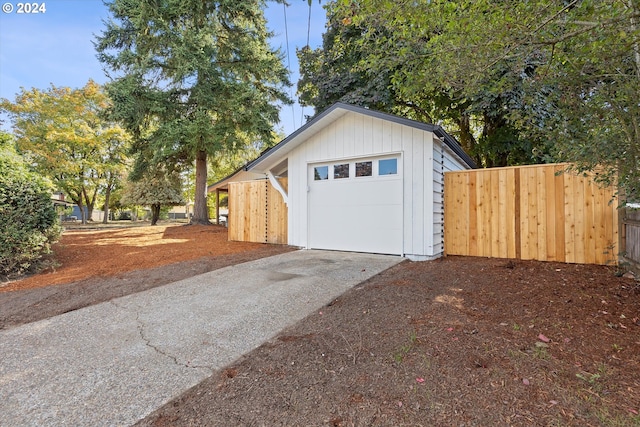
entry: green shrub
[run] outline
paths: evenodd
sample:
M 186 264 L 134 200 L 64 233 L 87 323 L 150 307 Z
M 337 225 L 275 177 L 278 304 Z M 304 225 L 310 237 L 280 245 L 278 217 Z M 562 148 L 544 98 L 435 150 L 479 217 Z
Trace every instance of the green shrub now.
M 51 199 L 52 189 L 50 184 L 47 180 L 32 172 L 26 167 L 21 157 L 16 154 L 6 134 L 0 134 L 0 279 L 5 280 L 31 270 L 37 266 L 43 255 L 51 252 L 51 245 L 57 240 L 61 231 L 56 212 Z

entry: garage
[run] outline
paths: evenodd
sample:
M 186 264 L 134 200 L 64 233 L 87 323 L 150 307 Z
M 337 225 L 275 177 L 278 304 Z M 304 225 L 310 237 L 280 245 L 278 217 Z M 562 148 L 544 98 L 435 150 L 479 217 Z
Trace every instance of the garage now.
M 427 260 L 442 256 L 444 249 L 444 172 L 476 168 L 473 161 L 462 149 L 457 141 L 438 126 L 343 103 L 336 103 L 232 175 L 209 187 L 210 192 L 230 187 L 229 183 L 244 180 L 267 180 L 266 193 L 281 195 L 282 213 L 286 212 L 286 233 L 282 233 L 282 240 L 295 247 L 399 255 L 414 260 Z M 264 242 L 274 220 L 258 221 L 258 216 L 266 217 L 263 204 L 250 202 L 245 205 L 240 203 L 230 215 L 244 220 L 229 223 L 229 236 L 257 236 L 257 241 Z M 254 234 L 245 232 L 254 216 L 264 230 Z
M 310 165 L 308 173 L 309 189 L 309 248 L 325 249 L 402 255 L 402 178 L 397 166 L 401 163 L 399 156 L 390 157 L 351 159 Z

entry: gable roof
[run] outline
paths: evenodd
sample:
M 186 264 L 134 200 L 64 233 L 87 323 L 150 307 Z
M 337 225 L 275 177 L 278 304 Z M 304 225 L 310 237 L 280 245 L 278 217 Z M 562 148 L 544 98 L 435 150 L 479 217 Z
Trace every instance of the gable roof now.
M 322 129 L 326 125 L 336 120 L 349 112 L 353 112 L 426 131 L 431 132 L 443 140 L 445 144 L 471 168 L 477 168 L 476 164 L 453 137 L 444 131 L 442 127 L 413 120 L 394 115 L 373 110 L 349 104 L 337 102 L 315 117 L 276 145 L 262 152 L 259 157 L 246 165 L 246 170 L 255 169 L 260 169 L 266 162 L 270 162 L 273 158 L 281 157 Z
M 476 164 L 462 148 L 459 143 L 440 126 L 425 123 L 390 114 L 377 111 L 349 104 L 338 102 L 328 108 L 274 146 L 263 151 L 259 157 L 249 162 L 227 177 L 209 186 L 209 191 L 220 186 L 234 176 L 243 171 L 265 172 L 264 168 L 282 159 L 291 151 L 326 126 L 349 112 L 353 112 L 395 123 L 434 133 L 464 162 L 471 168 L 477 168 Z

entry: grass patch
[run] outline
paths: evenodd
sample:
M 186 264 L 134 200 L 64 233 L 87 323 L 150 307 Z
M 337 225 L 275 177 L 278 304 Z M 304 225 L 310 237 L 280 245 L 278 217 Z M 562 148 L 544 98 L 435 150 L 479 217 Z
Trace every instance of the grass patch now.
M 400 347 L 393 355 L 393 359 L 396 364 L 401 364 L 406 356 L 414 347 L 417 342 L 417 334 L 415 330 L 409 333 L 409 337 L 408 342 Z

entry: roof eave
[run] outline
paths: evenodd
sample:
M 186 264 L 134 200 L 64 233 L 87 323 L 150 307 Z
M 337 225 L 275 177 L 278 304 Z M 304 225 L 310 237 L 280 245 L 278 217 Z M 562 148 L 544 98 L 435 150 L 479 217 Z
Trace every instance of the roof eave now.
M 339 102 L 334 104 L 325 110 L 277 144 L 265 150 L 255 159 L 247 163 L 230 175 L 207 188 L 214 188 L 229 180 L 235 175 L 243 171 L 267 172 L 265 169 L 282 161 L 291 150 L 322 128 L 321 124 L 329 119 L 331 123 L 348 112 L 353 112 L 367 115 L 372 117 L 431 132 L 443 140 L 446 145 L 464 162 L 471 168 L 477 168 L 476 162 L 462 149 L 459 143 L 440 126 L 425 123 L 362 107 Z

